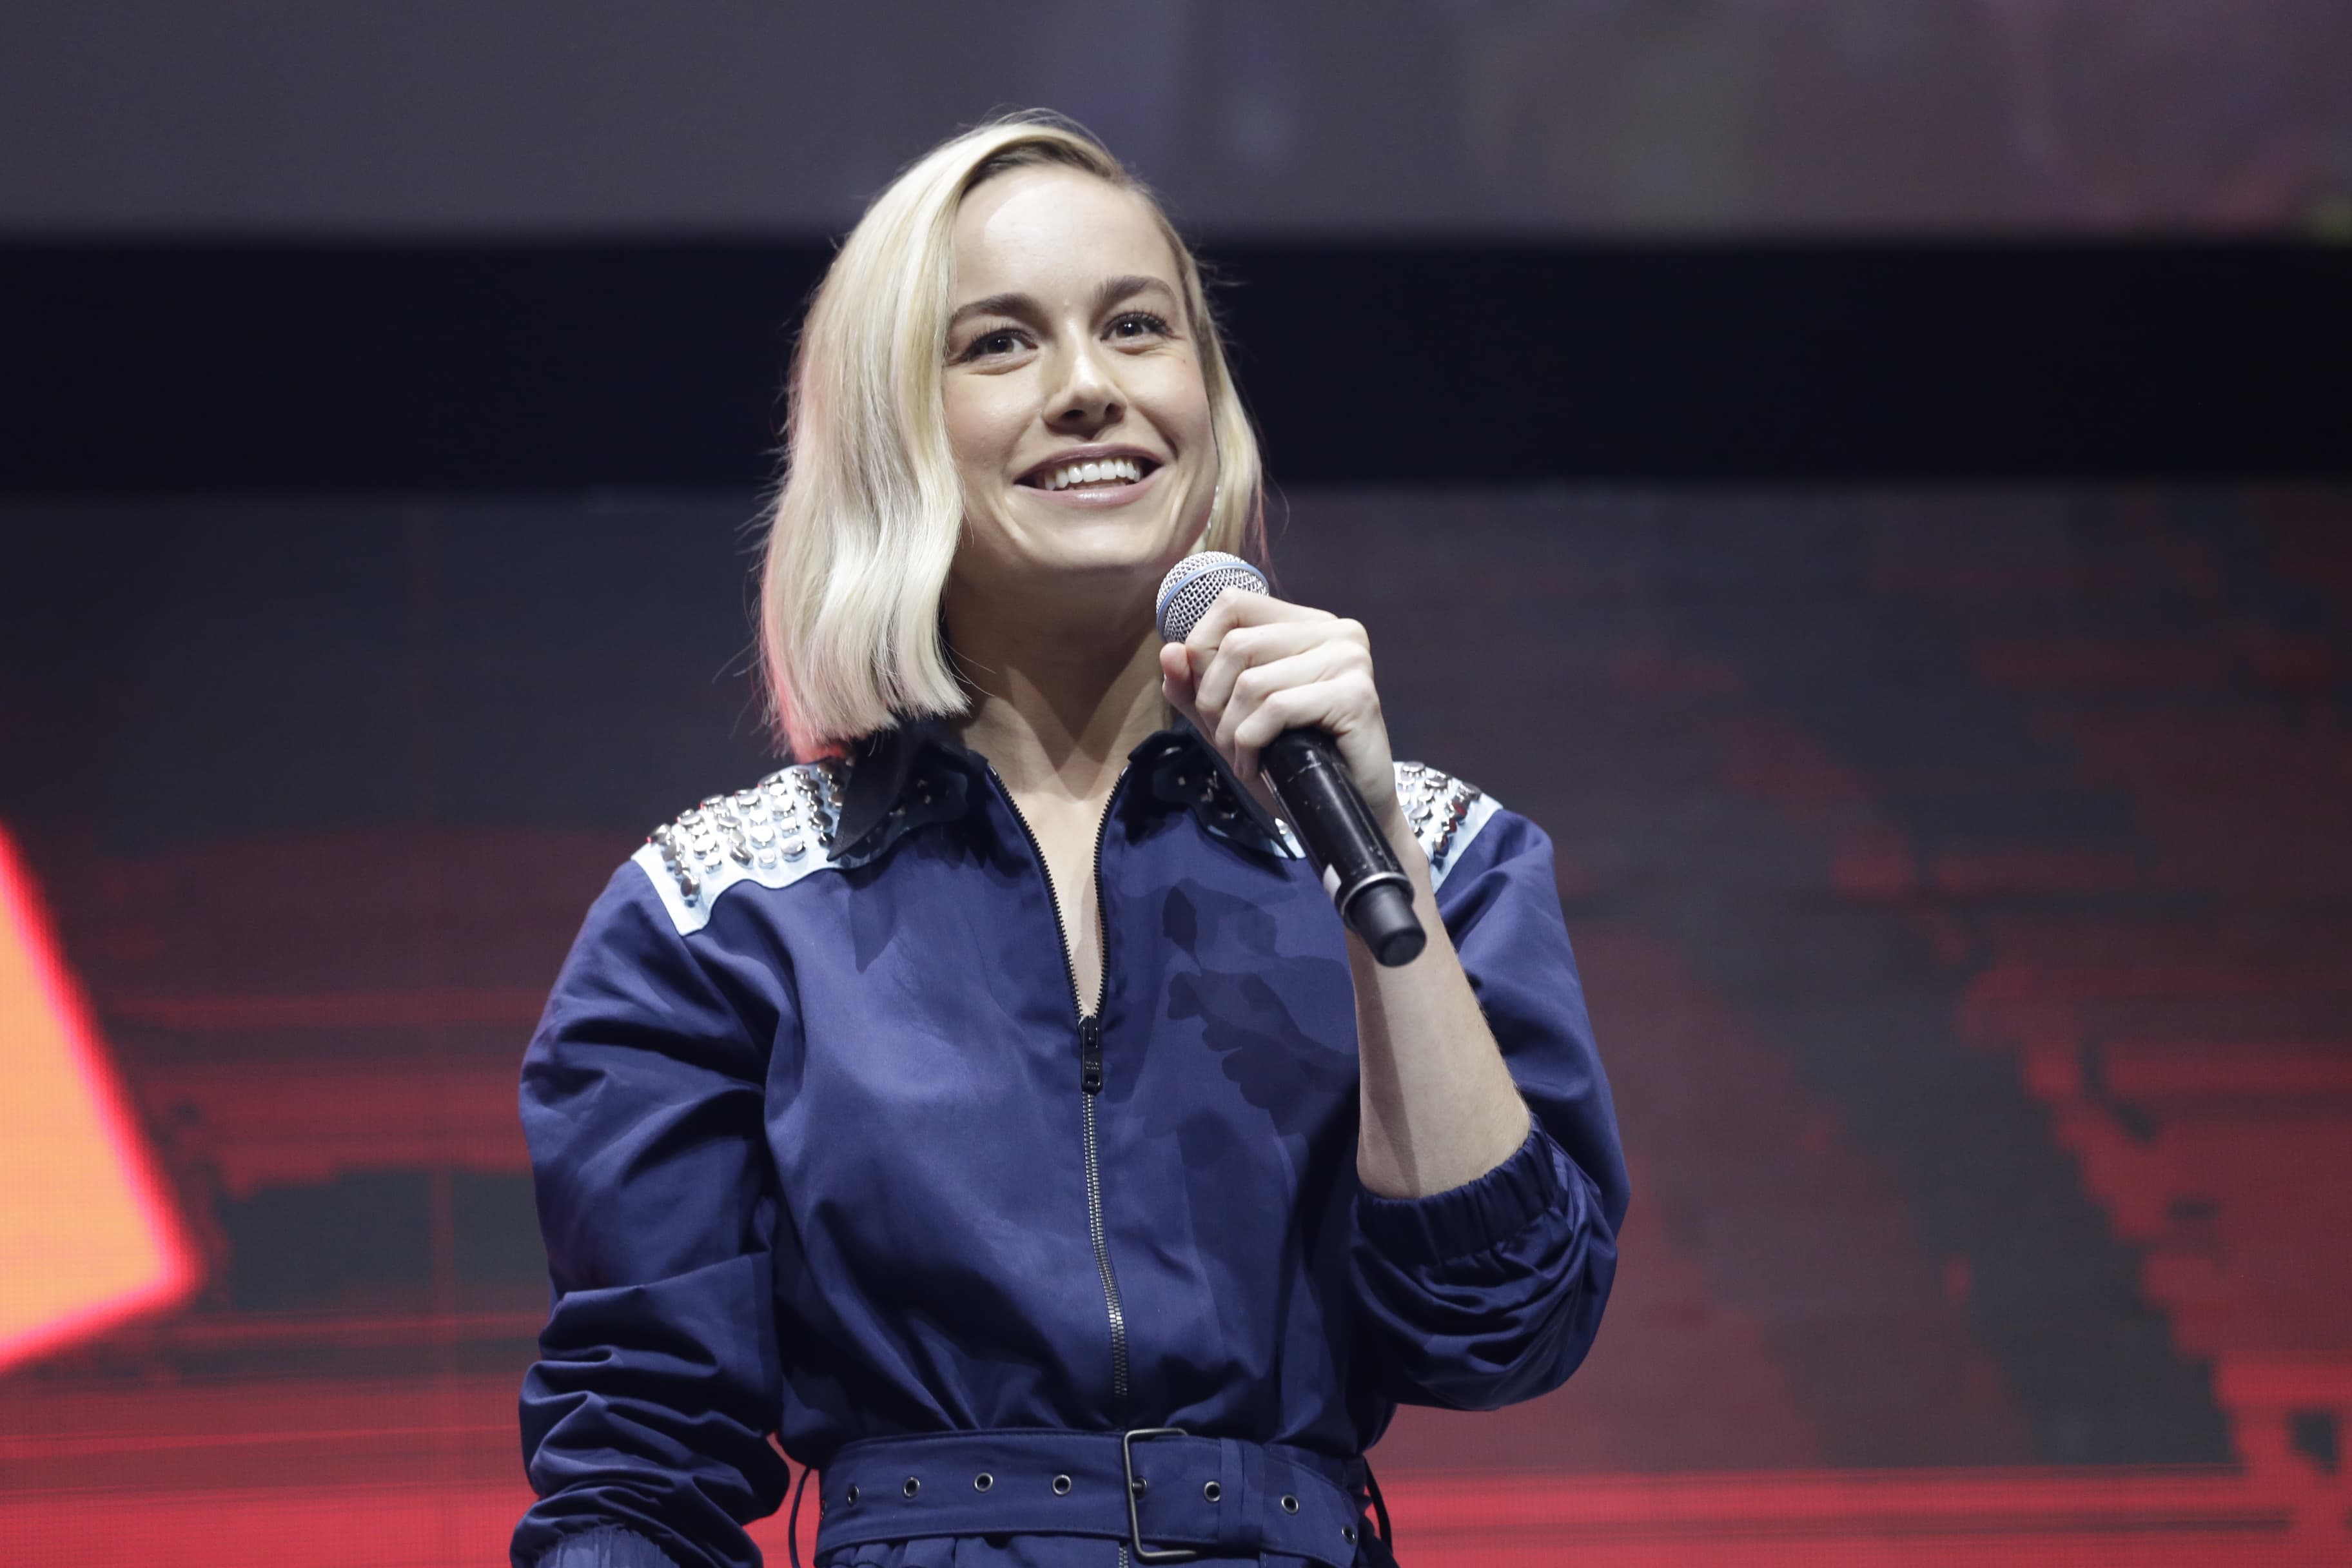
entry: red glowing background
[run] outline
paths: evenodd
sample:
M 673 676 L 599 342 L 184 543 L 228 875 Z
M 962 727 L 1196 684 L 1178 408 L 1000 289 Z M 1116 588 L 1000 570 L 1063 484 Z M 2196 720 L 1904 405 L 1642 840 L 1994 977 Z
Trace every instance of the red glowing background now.
M 1281 561 L 1289 591 L 1366 619 L 1402 752 L 1448 765 L 1545 824 L 1635 1170 L 1622 1279 L 1592 1361 L 1558 1394 L 1490 1415 L 1407 1411 L 1374 1454 L 1408 1564 L 2320 1563 L 2352 1552 L 2343 1435 L 2352 1405 L 2352 506 L 2341 490 L 2153 491 L 1297 493 Z M 0 742 L 12 760 L 0 993 L 6 1053 L 0 1171 L 0 1563 L 409 1568 L 498 1561 L 525 1501 L 514 1398 L 546 1305 L 513 1075 L 549 977 L 595 888 L 654 820 L 762 766 L 740 668 L 739 497 L 19 509 L 68 582 L 135 544 L 105 608 L 25 597 L 0 633 Z M 753 1534 L 782 1559 L 781 1518 Z

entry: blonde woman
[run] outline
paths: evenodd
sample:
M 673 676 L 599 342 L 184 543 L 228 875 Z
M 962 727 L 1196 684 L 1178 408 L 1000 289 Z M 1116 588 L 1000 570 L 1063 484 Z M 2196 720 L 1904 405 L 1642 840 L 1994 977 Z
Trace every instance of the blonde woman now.
M 787 477 L 774 508 L 763 575 L 765 668 L 794 764 L 657 829 L 593 906 L 525 1058 L 521 1100 L 556 1299 L 521 1403 L 533 1506 L 512 1550 L 530 1568 L 741 1568 L 760 1559 L 743 1527 L 782 1505 L 789 1456 L 818 1479 L 821 1564 L 1383 1563 L 1391 1560 L 1364 1455 L 1402 1402 L 1487 1408 L 1554 1388 L 1586 1354 L 1611 1285 L 1626 1175 L 1540 829 L 1444 773 L 1391 760 L 1364 628 L 1310 608 L 1228 593 L 1181 645 L 1153 632 L 1154 587 L 1192 550 L 1255 551 L 1260 463 L 1190 253 L 1144 189 L 1083 132 L 1034 115 L 995 122 L 945 142 L 885 189 L 845 242 L 811 308 L 793 365 Z M 1257 749 L 1294 726 L 1324 728 L 1408 870 L 1433 940 L 1412 964 L 1382 969 L 1349 936 L 1255 777 Z

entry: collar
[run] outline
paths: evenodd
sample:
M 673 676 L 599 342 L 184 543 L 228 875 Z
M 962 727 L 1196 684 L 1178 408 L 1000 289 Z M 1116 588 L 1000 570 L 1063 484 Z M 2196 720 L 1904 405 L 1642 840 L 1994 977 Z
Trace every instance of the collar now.
M 906 833 L 924 824 L 959 819 L 969 810 L 974 788 L 984 788 L 991 773 L 985 758 L 967 747 L 950 721 L 936 717 L 908 720 L 856 743 L 839 767 L 845 774 L 834 840 L 834 863 L 851 868 L 877 858 Z M 1299 854 L 1287 833 L 1233 776 L 1213 747 L 1181 716 L 1174 724 L 1148 737 L 1129 753 L 1129 780 L 1147 785 L 1146 796 L 1167 806 L 1189 809 L 1206 831 L 1249 848 L 1286 859 Z

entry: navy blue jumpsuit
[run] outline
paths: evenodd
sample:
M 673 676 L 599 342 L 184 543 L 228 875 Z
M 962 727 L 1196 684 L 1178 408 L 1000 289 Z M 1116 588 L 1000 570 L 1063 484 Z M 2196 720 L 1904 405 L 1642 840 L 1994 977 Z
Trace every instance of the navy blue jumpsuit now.
M 1105 967 L 1100 995 L 1076 996 L 1054 893 L 1034 839 L 993 772 L 938 723 L 890 730 L 843 759 L 796 766 L 684 814 L 622 865 L 587 915 L 523 1061 L 520 1099 L 554 1297 L 520 1406 L 532 1506 L 511 1545 L 519 1568 L 750 1568 L 761 1559 L 742 1526 L 782 1507 L 792 1458 L 819 1471 L 821 1563 L 1114 1568 L 1133 1560 L 1344 1567 L 1387 1558 L 1363 1525 L 1363 1456 L 1402 1403 L 1487 1409 L 1554 1389 L 1587 1354 L 1610 1290 L 1628 1181 L 1542 830 L 1444 773 L 1400 763 L 1400 795 L 1431 858 L 1440 911 L 1535 1125 L 1520 1150 L 1468 1185 L 1412 1201 L 1374 1196 L 1358 1184 L 1355 1011 L 1342 926 L 1286 829 L 1240 796 L 1189 728 L 1163 731 L 1135 750 L 1102 819 L 1096 860 Z

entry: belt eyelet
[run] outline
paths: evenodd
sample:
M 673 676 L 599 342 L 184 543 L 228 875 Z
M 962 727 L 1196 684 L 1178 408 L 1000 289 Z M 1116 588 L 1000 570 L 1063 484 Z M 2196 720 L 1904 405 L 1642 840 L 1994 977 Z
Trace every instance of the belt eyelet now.
M 1203 1483 L 1202 1494 L 1205 1500 L 1213 1504 L 1219 1502 L 1222 1498 L 1222 1487 L 1219 1481 L 1212 1479 Z
M 854 1505 L 859 1500 L 860 1489 L 856 1484 L 853 1483 L 846 1488 L 845 1495 L 845 1503 Z
M 984 1493 L 992 1489 L 995 1480 L 992 1473 L 983 1471 L 975 1476 L 973 1485 L 976 1491 Z
M 1052 1489 L 1055 1496 L 1067 1496 L 1071 1490 L 1073 1484 L 1072 1479 L 1067 1474 L 1058 1474 L 1052 1480 Z
M 1357 1531 L 1354 1526 L 1343 1526 L 1341 1530 L 1342 1538 L 1345 1542 L 1351 1545 L 1356 1542 Z
M 902 1495 L 910 1500 L 915 1498 L 920 1490 L 920 1480 L 917 1478 L 909 1476 L 902 1485 Z
M 1284 1494 L 1279 1500 L 1285 1513 L 1294 1514 L 1298 1513 L 1300 1505 L 1296 1495 Z

